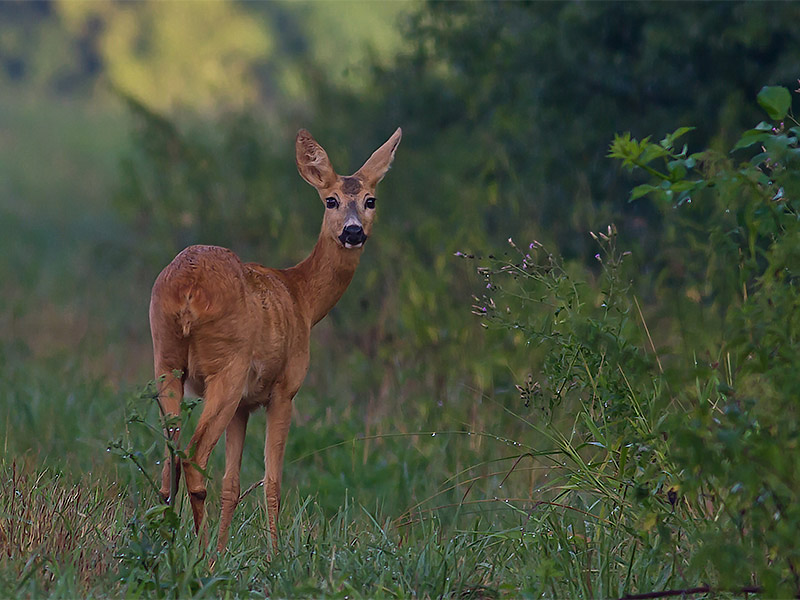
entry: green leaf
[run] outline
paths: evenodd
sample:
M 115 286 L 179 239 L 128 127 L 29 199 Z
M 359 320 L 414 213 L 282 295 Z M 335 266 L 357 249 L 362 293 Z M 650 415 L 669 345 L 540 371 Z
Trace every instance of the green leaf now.
M 645 145 L 643 151 L 638 158 L 638 160 L 641 164 L 645 165 L 658 158 L 669 156 L 668 151 L 658 145 L 652 144 Z M 643 144 L 648 140 L 646 139 L 642 141 Z
M 592 434 L 601 447 L 605 448 L 609 447 L 607 441 L 589 415 L 583 412 L 584 421 Z
M 793 145 L 796 140 L 794 137 L 790 137 L 784 134 L 770 136 L 767 140 L 764 141 L 764 148 L 770 153 L 772 161 L 782 161 L 785 159 L 787 152 Z
M 791 104 L 791 95 L 787 88 L 780 86 L 764 86 L 758 94 L 757 99 L 760 106 L 766 111 L 770 118 L 777 120 L 783 119 L 787 114 Z
M 648 184 L 643 184 L 635 187 L 632 191 L 630 195 L 629 201 L 633 201 L 638 199 L 652 192 L 660 190 L 659 187 Z
M 677 181 L 683 179 L 687 173 L 686 164 L 684 160 L 673 160 L 668 163 L 668 167 L 670 174 L 670 179 L 673 181 Z
M 755 167 L 759 165 L 765 161 L 771 155 L 767 152 L 762 152 L 752 158 L 749 163 L 750 165 Z
M 614 140 L 609 148 L 608 157 L 622 160 L 624 166 L 632 169 L 640 159 L 643 153 L 650 145 L 649 140 L 649 136 L 639 141 L 631 137 L 629 131 L 622 135 L 615 135 Z
M 756 143 L 763 143 L 766 139 L 770 137 L 770 134 L 764 132 L 757 129 L 751 129 L 753 130 L 746 131 L 737 142 L 733 148 L 732 151 L 748 147 Z
M 671 149 L 674 145 L 675 140 L 676 140 L 687 133 L 695 129 L 695 127 L 688 127 L 684 126 L 679 128 L 672 133 L 666 135 L 664 139 L 661 140 L 660 144 L 663 148 L 667 149 Z
M 701 180 L 697 181 L 682 180 L 675 182 L 670 185 L 670 189 L 674 192 L 679 192 L 692 191 L 703 188 L 705 186 L 705 182 Z

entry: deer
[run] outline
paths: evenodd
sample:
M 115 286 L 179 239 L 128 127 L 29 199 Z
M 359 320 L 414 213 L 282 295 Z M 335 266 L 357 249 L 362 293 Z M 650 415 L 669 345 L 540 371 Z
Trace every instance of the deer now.
M 316 189 L 325 207 L 320 234 L 311 254 L 296 265 L 286 269 L 268 268 L 256 263 L 243 263 L 232 250 L 212 245 L 193 245 L 183 250 L 159 274 L 152 288 L 149 314 L 159 406 L 166 419 L 165 435 L 179 448 L 181 427 L 176 423 L 185 391 L 203 398 L 203 408 L 196 427 L 181 459 L 168 449 L 162 472 L 160 495 L 165 503 L 174 504 L 182 469 L 192 509 L 195 534 L 205 543 L 207 527 L 204 519 L 207 490 L 204 472 L 213 448 L 225 432 L 225 469 L 223 474 L 217 549 L 221 553 L 227 545 L 232 518 L 240 497 L 240 471 L 248 416 L 259 407 L 265 407 L 267 418 L 264 485 L 269 540 L 276 551 L 284 454 L 290 426 L 293 400 L 305 378 L 309 365 L 311 329 L 331 311 L 351 282 L 372 229 L 376 211 L 375 189 L 392 164 L 402 133 L 399 127 L 352 176 L 339 176 L 334 170 L 326 152 L 304 128 L 296 136 L 296 166 L 302 178 Z

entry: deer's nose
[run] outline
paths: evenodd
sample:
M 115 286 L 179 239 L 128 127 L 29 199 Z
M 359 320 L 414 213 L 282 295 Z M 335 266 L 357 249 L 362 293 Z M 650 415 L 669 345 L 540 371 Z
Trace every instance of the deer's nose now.
M 339 237 L 339 239 L 346 248 L 356 248 L 362 246 L 367 238 L 361 226 L 359 225 L 352 224 L 345 227 Z

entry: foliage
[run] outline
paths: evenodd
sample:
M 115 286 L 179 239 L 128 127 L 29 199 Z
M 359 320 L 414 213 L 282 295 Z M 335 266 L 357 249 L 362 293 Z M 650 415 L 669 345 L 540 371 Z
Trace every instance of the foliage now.
M 695 562 L 709 564 L 728 585 L 745 585 L 751 577 L 762 584 L 767 595 L 797 594 L 800 587 L 795 532 L 800 525 L 797 495 L 800 465 L 793 450 L 800 434 L 796 397 L 800 367 L 798 360 L 800 297 L 797 268 L 800 263 L 800 185 L 800 129 L 791 111 L 789 90 L 765 86 L 758 95 L 759 103 L 774 123 L 763 122 L 743 134 L 729 157 L 713 151 L 690 154 L 674 145 L 683 128 L 658 143 L 618 135 L 609 153 L 628 167 L 645 169 L 656 181 L 634 189 L 632 199 L 651 193 L 666 211 L 678 213 L 681 224 L 671 241 L 687 265 L 700 265 L 707 278 L 706 296 L 722 314 L 722 325 L 714 339 L 716 360 L 710 364 L 698 360 L 685 376 L 677 396 L 686 410 L 675 413 L 661 430 L 674 441 L 672 455 L 681 470 L 681 493 L 698 502 L 698 526 L 705 536 Z M 761 149 L 743 159 L 735 158 L 756 144 Z
M 707 4 L 575 3 L 430 3 L 413 15 L 406 26 L 409 43 L 392 64 L 375 66 L 372 93 L 363 97 L 334 88 L 322 77 L 314 80 L 315 134 L 343 145 L 357 129 L 365 140 L 380 140 L 398 124 L 405 128 L 402 152 L 384 185 L 403 205 L 382 203 L 379 230 L 381 251 L 366 257 L 376 283 L 362 298 L 378 311 L 359 312 L 346 296 L 342 313 L 359 315 L 362 324 L 375 322 L 386 363 L 399 356 L 410 381 L 424 380 L 454 401 L 452 390 L 501 388 L 510 384 L 506 365 L 509 342 L 481 336 L 464 318 L 458 303 L 476 284 L 467 271 L 445 258 L 458 250 L 484 256 L 497 239 L 539 239 L 567 258 L 592 265 L 594 251 L 585 232 L 617 222 L 626 248 L 631 249 L 651 289 L 666 299 L 677 269 L 667 234 L 672 226 L 649 196 L 636 203 L 625 203 L 630 177 L 610 167 L 602 153 L 607 141 L 621 127 L 645 134 L 672 122 L 696 123 L 688 139 L 705 147 L 723 146 L 756 117 L 758 108 L 744 99 L 756 93 L 765 80 L 788 83 L 795 74 L 797 33 L 789 24 L 796 18 L 796 5 L 772 5 L 774 13 L 748 3 Z M 483 353 L 485 361 L 464 360 L 464 346 Z M 365 156 L 370 148 L 363 147 L 354 156 Z M 353 348 L 370 343 L 359 338 Z M 461 401 L 474 399 L 461 392 Z
M 172 64 L 196 64 L 191 26 L 206 27 L 203 14 L 183 19 L 179 8 L 143 3 L 136 8 L 99 3 L 83 6 L 54 3 L 36 8 L 5 4 L 10 28 L 26 23 L 31 35 L 3 38 L 12 56 L 19 55 L 33 78 L 39 28 L 57 29 L 70 45 L 53 54 L 73 62 L 90 89 L 105 77 L 134 98 L 126 103 L 134 119 L 134 149 L 126 151 L 116 197 L 124 243 L 106 244 L 96 253 L 144 261 L 119 277 L 131 282 L 130 297 L 144 297 L 157 269 L 188 243 L 216 243 L 234 247 L 245 258 L 283 267 L 303 257 L 313 243 L 319 208 L 291 165 L 291 137 L 299 126 L 310 127 L 343 171 L 356 168 L 398 124 L 405 128 L 402 156 L 382 187 L 381 223 L 352 289 L 318 335 L 323 353 L 350 347 L 343 360 L 349 367 L 312 372 L 310 382 L 322 388 L 399 388 L 408 399 L 432 385 L 444 401 L 473 402 L 482 390 L 509 383 L 504 362 L 467 319 L 459 301 L 475 284 L 470 272 L 448 258 L 455 250 L 469 248 L 480 255 L 498 236 L 553 241 L 563 255 L 592 263 L 592 252 L 583 232 L 614 221 L 650 277 L 670 276 L 658 209 L 649 202 L 621 203 L 624 180 L 602 160 L 602 146 L 616 128 L 651 131 L 664 122 L 691 121 L 700 124 L 691 134 L 702 144 L 726 136 L 750 115 L 743 97 L 765 80 L 785 81 L 796 63 L 795 5 L 781 3 L 767 12 L 747 3 L 664 5 L 624 4 L 432 4 L 414 6 L 401 36 L 385 35 L 386 24 L 398 8 L 352 12 L 309 6 L 230 4 L 213 9 L 222 31 L 241 24 L 242 34 L 206 40 L 225 57 L 233 53 L 246 93 L 235 83 L 220 91 L 236 98 L 193 114 L 190 107 L 206 106 L 212 96 L 198 89 L 205 76 L 172 78 L 168 87 L 184 81 L 180 107 L 168 112 L 168 94 L 129 89 L 141 68 L 160 75 L 165 55 Z M 363 67 L 369 56 L 380 56 L 370 70 L 351 68 L 344 79 L 337 76 L 342 54 Z M 161 11 L 165 13 L 137 55 L 136 34 Z M 74 198 L 92 195 L 105 209 L 106 194 L 83 182 Z M 485 348 L 486 361 L 466 360 L 462 347 Z M 171 30 L 170 22 L 186 34 L 162 40 L 161 26 Z M 269 48 L 254 54 L 252 43 L 236 45 L 256 36 Z M 374 47 L 374 52 L 355 53 L 358 38 Z M 73 198 L 64 212 L 82 214 L 82 204 Z M 124 30 L 112 52 L 107 37 Z M 256 106 L 241 99 L 257 88 Z M 85 74 L 76 53 L 95 67 Z M 339 379 L 344 371 L 355 371 L 358 381 Z M 146 332 L 141 329 L 136 342 L 147 348 Z M 62 160 L 45 155 L 57 168 Z M 685 42 L 675 46 L 676 31 Z M 82 163 L 69 172 L 89 169 Z
M 535 240 L 522 249 L 510 238 L 511 255 L 492 259 L 478 269 L 485 279 L 487 292 L 476 298 L 473 310 L 487 328 L 496 328 L 524 342 L 519 346 L 529 360 L 529 374 L 516 385 L 520 400 L 506 405 L 505 410 L 515 414 L 527 429 L 515 443 L 522 448 L 504 479 L 513 482 L 517 466 L 528 459 L 547 474 L 531 480 L 527 503 L 514 502 L 543 535 L 558 538 L 588 554 L 605 551 L 628 559 L 609 564 L 601 577 L 587 576 L 581 595 L 596 595 L 595 586 L 602 586 L 604 596 L 619 595 L 641 589 L 687 586 L 695 574 L 685 556 L 696 541 L 690 515 L 675 505 L 679 474 L 667 441 L 660 434 L 664 415 L 670 413 L 668 385 L 655 350 L 630 282 L 629 252 L 619 251 L 617 228 L 613 226 L 591 235 L 601 247 L 595 258 L 602 268 L 597 281 L 589 285 L 580 273 L 571 273 L 560 259 Z M 645 570 L 632 571 L 637 553 L 660 565 L 655 584 Z M 535 508 L 540 505 L 551 506 L 541 516 Z M 561 520 L 553 520 L 553 513 L 561 515 Z M 604 545 L 614 544 L 613 553 Z
M 439 206 L 443 198 L 457 197 L 460 210 L 480 215 L 488 236 L 553 241 L 566 257 L 592 257 L 591 245 L 581 233 L 615 221 L 631 248 L 649 259 L 659 254 L 661 228 L 658 208 L 645 201 L 626 206 L 621 200 L 629 183 L 603 160 L 602 149 L 615 132 L 624 128 L 642 135 L 674 122 L 694 122 L 693 143 L 713 146 L 726 143 L 757 116 L 747 99 L 766 81 L 787 84 L 796 76 L 798 33 L 791 25 L 798 18 L 798 6 L 772 3 L 770 12 L 753 3 L 527 3 L 430 3 L 413 17 L 408 31 L 414 48 L 400 54 L 394 68 L 378 70 L 381 95 L 375 103 L 375 119 L 382 119 L 381 109 L 389 108 L 397 122 L 408 124 L 407 134 L 435 156 L 447 156 L 449 176 L 423 181 Z M 486 191 L 474 198 L 468 193 L 474 186 Z M 332 119 L 340 107 L 334 105 L 329 114 Z M 469 148 L 467 156 L 460 156 L 459 148 Z
M 387 63 L 403 41 L 394 24 L 401 14 L 412 9 L 416 2 L 405 0 L 373 6 L 357 1 L 349 3 L 351 11 L 314 3 L 261 5 L 239 2 L 217 2 L 199 10 L 190 4 L 144 1 L 129 6 L 103 0 L 87 4 L 60 0 L 38 0 L 34 2 L 7 2 L 0 6 L 0 80 L 12 86 L 32 88 L 58 97 L 89 96 L 109 84 L 155 109 L 177 111 L 189 108 L 209 113 L 247 107 L 262 107 L 262 114 L 274 120 L 276 112 L 311 111 L 304 98 L 310 94 L 304 71 L 311 69 L 322 71 L 331 82 L 364 92 L 367 83 L 362 74 L 365 57 Z
M 0 175 L 0 418 L 5 463 L 0 467 L 0 596 L 302 596 L 603 597 L 706 585 L 715 595 L 762 587 L 766 596 L 796 596 L 796 414 L 798 313 L 797 132 L 787 85 L 799 64 L 796 4 L 752 4 L 476 3 L 419 5 L 400 33 L 386 34 L 387 18 L 404 7 L 350 11 L 331 6 L 229 3 L 190 17 L 179 6 L 0 2 Z M 151 488 L 165 444 L 155 405 L 136 396 L 138 417 L 125 422 L 126 383 L 150 376 L 145 304 L 154 275 L 183 245 L 206 242 L 231 246 L 244 258 L 282 267 L 302 258 L 314 242 L 322 208 L 292 166 L 292 137 L 299 126 L 311 128 L 342 172 L 353 171 L 398 124 L 405 130 L 401 155 L 380 190 L 380 222 L 355 281 L 337 309 L 315 330 L 312 369 L 299 397 L 287 454 L 281 553 L 265 563 L 264 518 L 255 492 L 237 509 L 229 554 L 218 558 L 196 544 L 189 515 L 160 506 Z M 257 481 L 262 472 L 263 414 L 255 414 L 245 447 L 243 482 Z M 507 237 L 537 242 L 480 259 L 481 273 L 451 255 L 458 249 L 481 256 Z M 620 129 L 612 151 L 633 173 L 615 171 L 602 156 L 605 142 Z M 666 123 L 692 123 L 658 140 L 643 137 Z M 52 531 L 26 546 L 8 532 Z M 104 449 L 110 437 L 126 459 L 120 467 Z M 467 297 L 481 288 L 474 305 L 484 319 L 470 321 Z M 738 137 L 744 125 L 757 122 L 759 105 L 770 119 Z M 121 94 L 101 93 L 110 80 Z M 218 451 L 208 472 L 222 469 Z M 211 484 L 208 505 L 219 506 Z
M 238 245 L 244 248 L 286 242 L 286 236 L 280 235 L 287 227 L 301 226 L 299 215 L 292 217 L 276 199 L 287 196 L 286 178 L 276 177 L 277 161 L 271 147 L 262 142 L 269 136 L 246 115 L 234 114 L 226 118 L 222 139 L 209 139 L 198 131 L 183 132 L 176 124 L 130 96 L 121 95 L 134 116 L 135 149 L 122 162 L 122 181 L 116 203 L 122 213 L 144 233 L 152 246 L 148 262 L 155 264 L 176 253 L 195 240 L 227 246 Z
M 94 2 L 89 4 L 58 2 L 54 7 L 65 28 L 76 37 L 84 38 L 87 49 L 102 66 L 105 75 L 112 84 L 159 107 L 170 107 L 190 102 L 198 106 L 209 106 L 255 101 L 258 89 L 252 71 L 255 65 L 269 57 L 273 43 L 269 32 L 263 25 L 249 18 L 245 10 L 235 3 L 214 3 L 196 11 L 188 4 L 150 2 L 134 5 L 122 5 L 111 2 Z M 202 69 L 192 69 L 195 64 L 202 64 Z

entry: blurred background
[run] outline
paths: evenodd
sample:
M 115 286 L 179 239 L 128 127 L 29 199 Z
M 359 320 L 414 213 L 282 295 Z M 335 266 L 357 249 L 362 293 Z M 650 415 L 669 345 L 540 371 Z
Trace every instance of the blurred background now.
M 5 451 L 75 466 L 96 466 L 109 439 L 123 428 L 124 398 L 152 378 L 147 308 L 152 280 L 180 249 L 194 243 L 227 245 L 246 260 L 284 268 L 302 260 L 316 240 L 324 207 L 295 171 L 293 141 L 297 129 L 306 126 L 326 149 L 339 173 L 351 173 L 400 125 L 405 133 L 393 168 L 379 188 L 379 221 L 350 290 L 313 335 L 312 366 L 296 401 L 295 423 L 315 435 L 290 435 L 290 456 L 351 436 L 435 429 L 479 430 L 493 426 L 501 405 L 519 405 L 516 385 L 536 366 L 522 339 L 483 330 L 471 312 L 472 298 L 484 285 L 470 262 L 453 257 L 456 251 L 482 256 L 507 251 L 509 236 L 525 247 L 535 239 L 564 257 L 567 268 L 594 276 L 596 247 L 587 233 L 616 223 L 622 248 L 629 251 L 662 344 L 687 324 L 661 312 L 667 298 L 674 312 L 690 306 L 697 324 L 713 313 L 715 298 L 682 291 L 703 278 L 698 266 L 664 245 L 671 233 L 661 208 L 645 200 L 627 202 L 633 179 L 605 156 L 615 132 L 660 136 L 684 124 L 697 128 L 686 137 L 689 147 L 727 147 L 761 118 L 753 98 L 764 84 L 794 85 L 800 60 L 800 5 L 793 3 L 603 3 L 247 2 L 0 2 L 0 419 Z M 405 448 L 403 459 L 371 455 L 366 444 L 358 461 L 381 461 L 387 481 L 431 453 Z M 244 463 L 259 472 L 261 442 L 252 440 Z M 264 426 L 249 429 L 260 441 Z

